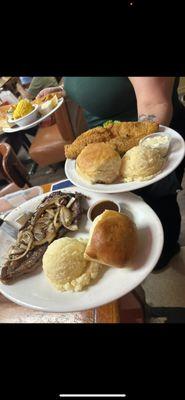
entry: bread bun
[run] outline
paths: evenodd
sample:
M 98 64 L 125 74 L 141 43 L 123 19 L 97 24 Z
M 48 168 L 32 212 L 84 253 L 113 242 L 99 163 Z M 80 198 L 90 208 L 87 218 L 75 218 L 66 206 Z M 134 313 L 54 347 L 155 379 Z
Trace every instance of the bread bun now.
M 132 221 L 127 215 L 115 211 L 105 210 L 100 216 L 96 217 L 94 221 L 90 230 L 90 235 L 89 239 L 84 255 L 85 259 L 95 261 L 103 264 L 121 268 L 124 267 L 126 262 L 133 257 L 136 249 L 137 239 L 137 233 L 135 225 Z
M 93 143 L 86 146 L 81 152 L 78 156 L 76 160 L 76 170 L 79 175 L 86 181 L 93 183 L 105 183 L 109 184 L 115 181 L 115 180 L 119 175 L 121 164 L 121 158 L 119 154 L 112 148 L 112 146 L 106 143 L 101 142 L 99 143 Z

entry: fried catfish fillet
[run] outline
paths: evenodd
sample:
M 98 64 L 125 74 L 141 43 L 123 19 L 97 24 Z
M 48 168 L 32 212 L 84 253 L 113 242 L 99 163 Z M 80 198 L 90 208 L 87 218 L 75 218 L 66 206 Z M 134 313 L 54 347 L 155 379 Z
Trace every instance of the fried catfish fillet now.
M 73 143 L 69 145 L 65 145 L 65 154 L 66 158 L 75 159 L 76 159 L 85 146 L 92 143 L 105 142 L 109 141 L 113 136 L 113 135 L 110 131 L 105 128 L 101 127 L 98 127 L 91 129 L 83 133 L 75 139 Z
M 152 121 L 145 121 L 143 122 L 129 122 L 125 123 L 125 122 L 121 123 L 119 127 L 117 126 L 118 124 L 113 125 L 111 129 L 112 134 L 113 133 L 114 137 L 115 138 L 111 139 L 109 143 L 114 146 L 115 150 L 117 150 L 118 151 L 120 155 L 122 155 L 127 151 L 133 147 L 138 145 L 140 140 L 146 136 L 153 133 L 157 132 L 159 129 L 159 125 L 156 123 Z
M 144 121 L 140 122 L 122 122 L 108 125 L 106 128 L 102 127 L 97 127 L 89 130 L 83 133 L 75 139 L 73 143 L 65 146 L 65 154 L 66 158 L 72 159 L 76 159 L 85 146 L 91 143 L 105 142 L 109 142 L 121 155 L 134 146 L 138 145 L 140 139 L 159 130 L 159 124 L 153 121 Z
M 159 124 L 153 121 L 142 121 L 140 122 L 124 122 L 113 124 L 111 128 L 110 129 L 114 137 L 128 138 L 132 137 L 133 138 L 141 138 L 152 133 L 158 132 L 159 128 Z

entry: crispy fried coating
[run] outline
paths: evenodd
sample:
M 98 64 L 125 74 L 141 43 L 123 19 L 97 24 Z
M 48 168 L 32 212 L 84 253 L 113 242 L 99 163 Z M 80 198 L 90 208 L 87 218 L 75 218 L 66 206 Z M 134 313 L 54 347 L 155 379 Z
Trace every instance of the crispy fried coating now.
M 113 136 L 110 131 L 102 127 L 98 127 L 91 129 L 83 133 L 75 139 L 73 143 L 69 145 L 65 145 L 65 154 L 66 158 L 75 159 L 76 159 L 85 146 L 91 143 L 106 142 L 110 140 Z
M 83 133 L 75 139 L 73 143 L 65 146 L 65 154 L 66 158 L 72 159 L 76 159 L 85 146 L 91 143 L 105 142 L 109 142 L 121 155 L 134 146 L 138 145 L 140 139 L 159 130 L 159 124 L 153 121 L 144 121 L 140 122 L 122 122 L 110 125 L 105 128 L 101 127 L 97 127 L 89 130 Z
M 159 124 L 153 121 L 144 121 L 142 122 L 123 122 L 112 125 L 110 129 L 114 137 L 121 137 L 126 138 L 130 137 L 139 138 L 143 137 L 149 134 L 157 132 L 159 128 Z
M 152 121 L 145 121 L 141 122 L 122 122 L 118 129 L 117 124 L 113 125 L 113 126 L 111 130 L 114 136 L 114 138 L 110 140 L 109 144 L 113 144 L 115 145 L 115 149 L 119 152 L 120 155 L 122 155 L 127 151 L 133 147 L 138 145 L 140 140 L 146 136 L 153 133 L 157 132 L 159 129 L 159 125 L 156 123 Z
M 109 143 L 109 144 L 113 146 L 113 147 L 121 156 L 127 151 L 133 147 L 138 145 L 140 140 L 142 137 L 142 136 L 140 137 L 131 137 L 127 138 L 115 137 L 115 138 L 110 140 Z

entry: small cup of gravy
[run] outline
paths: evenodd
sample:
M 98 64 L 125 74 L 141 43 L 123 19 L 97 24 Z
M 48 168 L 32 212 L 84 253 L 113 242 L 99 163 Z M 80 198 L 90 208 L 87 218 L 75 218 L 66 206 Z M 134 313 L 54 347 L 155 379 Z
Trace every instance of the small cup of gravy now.
M 106 200 L 102 200 L 95 203 L 90 207 L 87 213 L 87 217 L 89 221 L 93 222 L 95 218 L 106 210 L 113 210 L 119 212 L 121 211 L 121 207 L 120 207 L 119 203 L 109 200 L 104 199 Z

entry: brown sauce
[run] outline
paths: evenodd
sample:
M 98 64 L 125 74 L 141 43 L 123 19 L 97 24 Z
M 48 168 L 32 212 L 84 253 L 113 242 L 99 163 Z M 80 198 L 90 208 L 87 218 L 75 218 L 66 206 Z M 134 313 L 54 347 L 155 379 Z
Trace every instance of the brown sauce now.
M 110 210 L 119 211 L 117 204 L 113 203 L 115 202 L 110 201 L 106 200 L 108 201 L 103 201 L 95 205 L 91 212 L 90 217 L 92 221 L 99 215 L 105 211 L 106 210 Z

